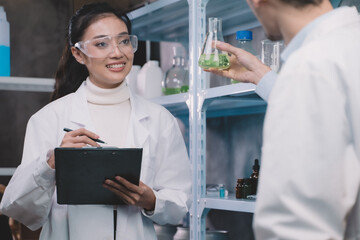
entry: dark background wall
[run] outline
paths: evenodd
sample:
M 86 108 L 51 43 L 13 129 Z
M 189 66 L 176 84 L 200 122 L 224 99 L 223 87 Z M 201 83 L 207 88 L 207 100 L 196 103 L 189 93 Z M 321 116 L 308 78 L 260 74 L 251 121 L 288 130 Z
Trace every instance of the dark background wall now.
M 67 21 L 72 11 L 72 5 L 70 1 L 66 0 L 18 0 L 14 1 L 10 0 L 0 0 L 0 5 L 4 7 L 7 15 L 7 19 L 10 24 L 11 64 L 11 76 L 24 77 L 31 77 L 52 78 L 64 44 L 64 37 Z M 0 167 L 15 167 L 20 164 L 26 124 L 30 116 L 42 107 L 49 101 L 50 93 L 10 91 L 6 91 L 0 90 L 0 132 Z M 0 177 L 0 183 L 6 184 L 10 177 Z

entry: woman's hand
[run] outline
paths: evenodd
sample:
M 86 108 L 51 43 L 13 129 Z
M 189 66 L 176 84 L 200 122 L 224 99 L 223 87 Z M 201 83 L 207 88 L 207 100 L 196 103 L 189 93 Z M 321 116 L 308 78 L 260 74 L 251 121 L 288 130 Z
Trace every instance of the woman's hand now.
M 224 70 L 214 69 L 215 68 L 204 69 L 204 71 L 211 72 L 216 74 L 222 76 L 233 79 L 237 81 L 242 82 L 257 84 L 265 74 L 271 70 L 268 66 L 262 63 L 257 57 L 246 51 L 235 47 L 227 43 L 221 42 L 217 42 L 216 47 L 221 50 L 227 52 L 231 54 L 230 59 L 230 68 Z
M 156 197 L 151 188 L 146 185 L 140 181 L 139 186 L 131 183 L 122 177 L 116 176 L 114 180 L 107 179 L 103 185 L 103 186 L 111 191 L 115 194 L 128 205 L 138 206 L 148 211 L 152 211 L 155 209 L 155 205 Z
M 92 132 L 83 128 L 79 128 L 81 129 L 74 130 L 66 133 L 61 143 L 60 147 L 75 148 L 80 148 L 85 146 L 88 145 L 96 147 L 99 147 L 100 145 L 90 138 L 97 139 L 99 138 L 99 136 Z M 51 168 L 55 169 L 55 159 L 54 152 L 52 152 L 52 153 L 48 160 L 48 164 Z

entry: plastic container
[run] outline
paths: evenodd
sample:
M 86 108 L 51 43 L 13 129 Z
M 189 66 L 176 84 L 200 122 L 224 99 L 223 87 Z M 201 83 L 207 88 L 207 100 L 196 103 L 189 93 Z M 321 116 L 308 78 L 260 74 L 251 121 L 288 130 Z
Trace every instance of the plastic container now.
M 126 78 L 127 84 L 131 90 L 134 94 L 138 94 L 137 84 L 137 80 L 138 74 L 141 68 L 141 66 L 137 65 L 133 65 L 131 70 L 127 76 Z
M 163 74 L 158 61 L 151 60 L 144 64 L 144 65 L 138 73 L 137 82 L 136 87 L 137 85 L 138 94 L 148 99 L 162 96 L 162 82 Z
M 0 76 L 10 76 L 10 27 L 9 22 L 8 22 L 6 17 L 6 13 L 3 7 L 1 5 L 0 7 Z
M 174 47 L 173 49 L 174 53 L 173 62 L 173 66 L 166 72 L 165 77 L 162 84 L 162 90 L 164 94 L 164 95 L 168 95 L 182 93 L 187 92 L 189 88 L 188 72 L 185 68 L 185 61 L 183 52 L 181 47 Z

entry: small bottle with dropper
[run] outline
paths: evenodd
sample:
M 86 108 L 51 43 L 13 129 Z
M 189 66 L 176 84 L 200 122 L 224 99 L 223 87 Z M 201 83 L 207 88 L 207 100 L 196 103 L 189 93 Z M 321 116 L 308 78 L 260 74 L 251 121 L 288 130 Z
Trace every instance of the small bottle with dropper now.
M 257 190 L 258 180 L 259 176 L 259 172 L 260 168 L 259 161 L 258 159 L 255 159 L 255 162 L 253 166 L 253 172 L 251 176 L 250 175 L 251 185 L 251 193 L 252 195 L 256 194 Z

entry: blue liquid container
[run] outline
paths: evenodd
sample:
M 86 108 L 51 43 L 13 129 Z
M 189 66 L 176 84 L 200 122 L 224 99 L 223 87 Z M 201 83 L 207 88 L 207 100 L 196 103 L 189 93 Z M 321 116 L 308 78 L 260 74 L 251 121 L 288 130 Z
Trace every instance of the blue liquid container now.
M 0 6 L 0 76 L 10 76 L 10 28 L 9 23 L 6 18 L 6 13 L 3 8 L 4 7 Z
M 224 198 L 225 196 L 225 186 L 223 184 L 219 184 L 218 188 L 219 186 L 219 196 L 220 198 Z

